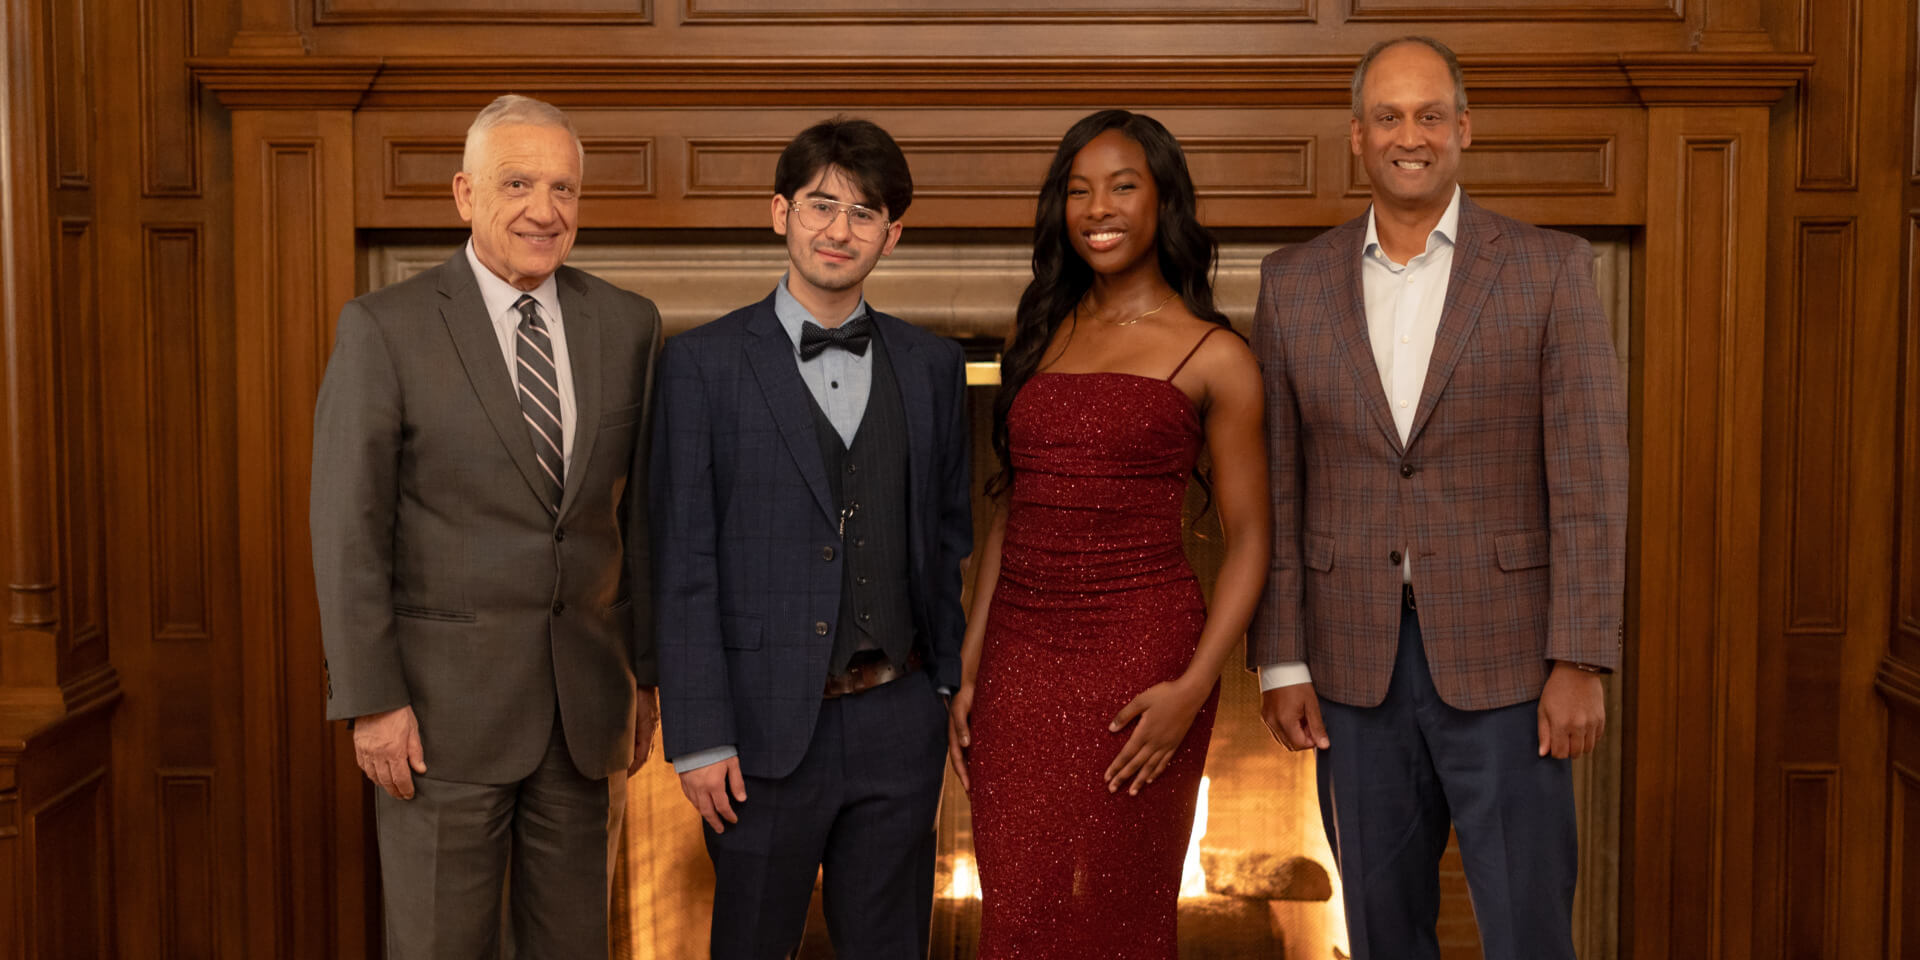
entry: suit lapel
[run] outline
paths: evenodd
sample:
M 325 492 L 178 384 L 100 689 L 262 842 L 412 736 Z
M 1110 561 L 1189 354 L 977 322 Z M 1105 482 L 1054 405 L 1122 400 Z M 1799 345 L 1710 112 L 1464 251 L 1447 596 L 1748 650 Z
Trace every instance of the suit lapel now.
M 1366 407 L 1374 422 L 1397 452 L 1402 449 L 1373 351 L 1365 309 L 1364 290 L 1361 274 L 1361 259 L 1365 233 L 1365 222 L 1363 218 L 1344 227 L 1349 234 L 1327 247 L 1331 260 L 1323 274 L 1333 286 L 1330 299 L 1334 309 L 1334 332 L 1347 358 L 1351 371 L 1365 399 Z
M 562 268 L 557 278 L 564 334 L 568 348 L 576 413 L 574 424 L 571 463 L 566 472 L 560 515 L 564 515 L 577 496 L 587 472 L 602 412 L 601 373 L 601 328 L 582 280 L 570 269 Z
M 1498 230 L 1492 218 L 1462 196 L 1459 231 L 1447 293 L 1420 401 L 1409 434 L 1409 445 L 1417 438 L 1429 419 L 1476 326 L 1480 312 L 1498 276 L 1501 261 Z
M 547 483 L 535 457 L 531 437 L 508 374 L 499 341 L 463 249 L 445 264 L 439 289 L 441 316 L 485 414 L 534 495 L 544 497 Z
M 798 371 L 793 342 L 778 322 L 771 295 L 757 306 L 746 328 L 756 336 L 747 346 L 749 364 L 766 400 L 773 419 L 796 465 L 823 513 L 831 520 L 837 517 L 820 452 L 811 414 L 813 401 Z

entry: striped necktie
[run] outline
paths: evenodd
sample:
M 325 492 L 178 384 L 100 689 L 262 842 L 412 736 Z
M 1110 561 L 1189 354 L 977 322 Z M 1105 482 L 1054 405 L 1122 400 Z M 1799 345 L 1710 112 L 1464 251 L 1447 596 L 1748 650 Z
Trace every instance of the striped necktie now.
M 549 512 L 557 512 L 563 490 L 564 467 L 563 442 L 556 371 L 549 332 L 537 309 L 537 302 L 529 295 L 523 295 L 514 304 L 521 316 L 516 339 L 517 378 L 519 402 L 530 431 L 535 454 L 544 475 L 549 482 L 545 491 Z

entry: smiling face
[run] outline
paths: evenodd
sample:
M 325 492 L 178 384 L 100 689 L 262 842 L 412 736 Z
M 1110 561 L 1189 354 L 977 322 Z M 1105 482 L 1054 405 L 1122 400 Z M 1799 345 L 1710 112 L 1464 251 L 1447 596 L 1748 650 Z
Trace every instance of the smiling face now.
M 1068 175 L 1065 209 L 1065 226 L 1073 249 L 1099 275 L 1119 274 L 1145 261 L 1155 263 L 1159 197 L 1143 146 L 1116 129 L 1101 133 L 1075 154 Z
M 902 224 L 896 221 L 887 222 L 885 229 L 869 240 L 855 235 L 846 211 L 838 212 L 827 226 L 817 230 L 807 228 L 793 208 L 793 203 L 821 199 L 866 206 L 884 215 L 888 213 L 878 198 L 869 198 L 837 167 L 825 167 L 791 198 L 776 194 L 772 200 L 772 225 L 776 233 L 785 238 L 790 260 L 789 290 L 804 302 L 810 302 L 805 288 L 812 288 L 823 301 L 859 287 L 881 257 L 891 253 L 901 234 Z
M 462 219 L 471 224 L 474 252 L 482 264 L 519 290 L 534 290 L 564 262 L 575 240 L 582 164 L 577 145 L 568 131 L 561 127 L 506 124 L 486 131 L 474 170 L 458 173 L 454 180 L 455 200 Z
M 1350 121 L 1352 154 L 1361 157 L 1372 186 L 1374 204 L 1407 213 L 1439 215 L 1451 200 L 1456 183 L 1461 150 L 1471 144 L 1470 112 L 1456 108 L 1456 90 L 1445 62 L 1436 52 L 1418 43 L 1404 43 L 1381 51 L 1368 69 L 1362 90 L 1362 113 Z

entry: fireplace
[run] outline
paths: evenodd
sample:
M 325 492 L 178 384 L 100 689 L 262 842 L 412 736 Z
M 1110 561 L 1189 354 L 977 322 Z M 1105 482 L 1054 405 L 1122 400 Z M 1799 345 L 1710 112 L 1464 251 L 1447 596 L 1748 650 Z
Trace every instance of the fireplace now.
M 1258 717 L 1259 688 L 1235 651 L 1227 664 L 1206 768 L 1205 789 L 1180 901 L 1182 959 L 1249 957 L 1327 960 L 1345 955 L 1346 938 L 1338 877 L 1320 823 L 1311 754 L 1290 754 L 1273 742 Z M 976 491 L 994 462 L 985 437 L 996 369 L 991 361 L 1029 274 L 1029 249 L 1018 231 L 912 231 L 869 280 L 866 294 L 876 306 L 969 344 Z M 669 766 L 657 758 L 630 782 L 625 848 L 616 875 L 616 955 L 635 960 L 678 960 L 706 955 L 712 879 L 698 823 Z M 569 263 L 655 299 L 671 335 L 765 296 L 784 269 L 784 248 L 767 232 L 585 232 Z M 1576 900 L 1576 948 L 1589 960 L 1616 956 L 1620 737 L 1617 723 L 1596 755 L 1575 764 L 1576 793 L 1581 806 L 1582 874 Z M 978 890 L 972 855 L 970 812 L 964 794 L 950 777 L 939 816 L 939 856 L 931 954 L 937 960 L 972 960 L 977 932 Z M 1242 333 L 1250 326 L 1261 256 L 1300 234 L 1227 235 L 1216 278 L 1217 298 Z M 461 238 L 441 233 L 423 242 L 411 235 L 364 247 L 368 290 L 390 283 L 446 259 Z M 1616 320 L 1616 343 L 1625 373 L 1629 264 L 1627 239 L 1618 231 L 1587 233 L 1596 246 L 1600 297 Z M 1479 957 L 1456 852 L 1443 863 L 1442 942 L 1447 959 Z M 1222 552 L 1217 517 L 1209 513 L 1189 528 L 1188 553 L 1209 591 Z M 806 960 L 833 956 L 816 901 L 800 954 Z M 1609 685 L 1609 715 L 1623 717 L 1618 683 Z M 988 506 L 976 497 L 976 533 L 983 536 Z M 1190 490 L 1188 515 L 1198 512 L 1198 494 Z

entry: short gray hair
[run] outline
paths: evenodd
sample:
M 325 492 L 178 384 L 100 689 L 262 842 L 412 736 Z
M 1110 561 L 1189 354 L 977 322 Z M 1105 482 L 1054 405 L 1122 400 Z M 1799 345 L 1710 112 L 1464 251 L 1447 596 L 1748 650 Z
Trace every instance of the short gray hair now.
M 497 98 L 480 111 L 467 131 L 462 158 L 462 171 L 475 175 L 482 143 L 490 129 L 504 125 L 525 125 L 564 128 L 573 140 L 584 167 L 584 148 L 571 120 L 562 110 L 546 102 L 517 94 L 506 94 Z
M 1365 78 L 1374 61 L 1379 54 L 1393 47 L 1406 44 L 1417 44 L 1427 47 L 1440 56 L 1448 68 L 1455 89 L 1454 105 L 1457 112 L 1466 112 L 1468 104 L 1463 72 L 1457 58 L 1449 47 L 1437 39 L 1419 35 L 1407 35 L 1379 42 L 1368 49 L 1358 62 L 1351 79 L 1351 109 L 1355 118 L 1362 117 L 1363 107 L 1362 95 Z

